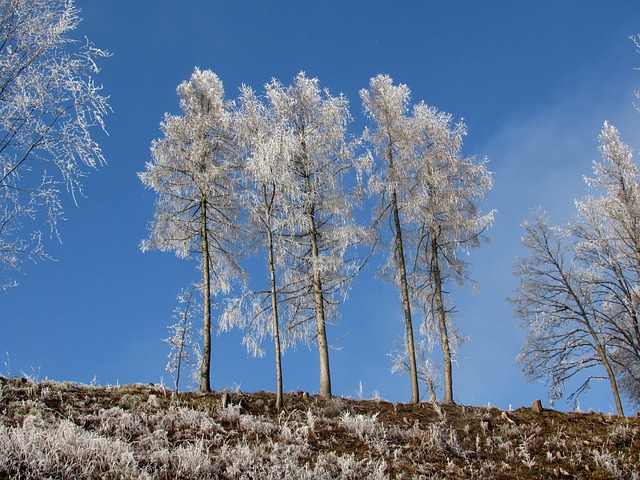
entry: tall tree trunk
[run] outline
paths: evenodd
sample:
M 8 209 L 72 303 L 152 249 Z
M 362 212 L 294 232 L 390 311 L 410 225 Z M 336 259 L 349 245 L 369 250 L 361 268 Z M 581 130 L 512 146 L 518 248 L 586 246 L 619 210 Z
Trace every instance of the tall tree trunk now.
M 446 313 L 443 299 L 442 288 L 442 278 L 439 266 L 438 249 L 437 235 L 434 227 L 429 227 L 430 240 L 431 246 L 431 271 L 434 283 L 436 308 L 437 312 L 444 363 L 444 386 L 445 392 L 443 404 L 451 404 L 455 403 L 453 399 L 452 368 L 452 363 L 450 342 L 447 325 Z
M 318 264 L 319 258 L 318 236 L 315 218 L 315 206 L 312 202 L 308 207 L 307 212 L 309 223 L 309 234 L 313 271 L 312 286 L 314 294 L 314 305 L 316 321 L 316 336 L 318 345 L 319 357 L 319 395 L 323 398 L 328 398 L 332 397 L 328 345 L 326 334 L 326 326 L 324 306 L 324 296 L 322 280 Z M 313 190 L 311 183 L 311 178 L 309 173 L 303 165 L 307 162 L 302 162 L 303 167 L 301 172 L 305 181 L 306 193 L 310 195 Z M 308 158 L 307 146 L 305 139 L 305 127 L 303 123 L 301 127 L 302 140 L 301 144 L 304 158 Z
M 318 263 L 319 259 L 319 251 L 317 239 L 317 233 L 315 221 L 315 211 L 313 205 L 309 207 L 308 213 L 310 224 L 310 242 L 312 259 L 313 277 L 314 302 L 317 327 L 317 339 L 319 354 L 320 380 L 319 397 L 328 398 L 332 397 L 331 386 L 328 344 L 326 334 L 326 327 L 324 305 L 324 295 L 320 271 Z
M 272 308 L 272 321 L 273 337 L 275 353 L 276 379 L 277 385 L 275 410 L 281 410 L 283 403 L 283 387 L 281 357 L 281 345 L 279 333 L 279 316 L 277 294 L 276 272 L 275 268 L 274 249 L 273 234 L 271 226 L 271 202 L 268 197 L 266 186 L 263 184 L 263 197 L 266 205 L 265 216 L 265 224 L 267 232 L 268 246 L 268 258 L 270 277 L 271 298 Z
M 201 243 L 203 282 L 203 295 L 204 301 L 203 310 L 204 314 L 203 319 L 203 351 L 200 378 L 200 385 L 199 392 L 211 392 L 210 379 L 211 347 L 211 296 L 210 273 L 210 254 L 208 245 L 207 224 L 207 206 L 206 197 L 203 195 L 200 202 Z
M 407 350 L 410 371 L 412 394 L 410 403 L 415 404 L 419 403 L 419 390 L 413 330 L 410 301 L 405 260 L 402 231 L 399 214 L 398 205 L 397 194 L 394 187 L 392 195 L 392 203 L 394 222 L 396 234 L 396 255 L 400 272 L 401 292 L 405 321 L 406 332 Z

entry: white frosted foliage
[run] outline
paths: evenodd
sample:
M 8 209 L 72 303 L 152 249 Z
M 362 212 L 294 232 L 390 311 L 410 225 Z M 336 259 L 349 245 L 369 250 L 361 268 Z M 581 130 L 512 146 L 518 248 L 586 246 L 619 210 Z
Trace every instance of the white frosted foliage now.
M 471 249 L 482 245 L 483 233 L 493 221 L 494 211 L 482 213 L 478 205 L 492 185 L 492 175 L 486 166 L 488 160 L 462 156 L 462 141 L 467 131 L 463 121 L 453 123 L 452 116 L 420 101 L 410 109 L 410 89 L 405 85 L 394 85 L 389 75 L 378 75 L 370 80 L 369 88 L 360 91 L 365 112 L 374 125 L 365 131 L 364 138 L 373 148 L 374 158 L 368 185 L 369 192 L 379 200 L 373 219 L 383 240 L 394 239 L 383 272 L 395 282 L 401 293 L 407 331 L 407 357 L 412 378 L 413 401 L 417 401 L 417 369 L 413 339 L 413 325 L 412 310 L 421 312 L 423 330 L 432 345 L 434 338 L 440 338 L 445 359 L 445 403 L 453 402 L 450 374 L 451 359 L 461 339 L 454 327 L 451 314 L 454 310 L 443 290 L 443 285 L 452 281 L 462 285 L 468 278 L 468 264 L 460 255 L 468 255 Z
M 48 258 L 43 245 L 46 236 L 58 237 L 58 223 L 64 219 L 63 204 L 63 190 L 67 190 L 75 202 L 77 196 L 82 194 L 82 178 L 106 162 L 92 132 L 95 128 L 104 129 L 103 119 L 111 107 L 92 77 L 99 72 L 96 60 L 109 54 L 96 48 L 86 40 L 80 42 L 68 36 L 80 23 L 79 12 L 72 0 L 14 0 L 3 2 L 0 11 L 0 290 L 14 285 L 13 274 L 25 259 L 35 260 Z

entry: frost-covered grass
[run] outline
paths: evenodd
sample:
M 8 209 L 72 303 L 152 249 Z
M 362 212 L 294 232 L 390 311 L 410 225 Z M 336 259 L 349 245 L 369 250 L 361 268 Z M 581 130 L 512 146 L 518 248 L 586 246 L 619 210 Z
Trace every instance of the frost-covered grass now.
M 640 451 L 640 421 L 593 414 L 567 414 L 551 411 L 538 414 L 527 408 L 507 414 L 496 409 L 447 406 L 426 403 L 417 406 L 362 400 L 304 398 L 290 394 L 285 396 L 285 409 L 274 411 L 275 396 L 265 392 L 246 394 L 236 392 L 228 395 L 229 402 L 223 407 L 220 394 L 174 393 L 160 387 L 140 385 L 102 388 L 50 382 L 40 382 L 0 379 L 0 478 L 147 478 L 151 479 L 200 478 L 299 478 L 303 479 L 364 478 L 496 478 L 622 478 L 639 479 Z

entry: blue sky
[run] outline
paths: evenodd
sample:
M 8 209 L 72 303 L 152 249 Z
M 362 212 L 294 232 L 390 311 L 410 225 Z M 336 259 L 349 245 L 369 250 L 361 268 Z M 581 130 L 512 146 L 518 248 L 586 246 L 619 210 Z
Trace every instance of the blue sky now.
M 459 328 L 469 338 L 454 369 L 454 392 L 457 403 L 518 408 L 540 398 L 548 405 L 545 385 L 525 383 L 515 359 L 524 339 L 506 299 L 515 286 L 511 268 L 520 248 L 521 225 L 533 207 L 543 206 L 557 223 L 571 217 L 574 199 L 585 192 L 582 176 L 590 173 L 591 162 L 598 157 L 597 137 L 605 119 L 619 128 L 626 143 L 639 149 L 640 114 L 633 111 L 633 92 L 640 89 L 640 56 L 627 36 L 640 32 L 640 1 L 555 0 L 496 2 L 461 1 L 252 1 L 78 0 L 83 20 L 77 32 L 113 54 L 102 62 L 98 82 L 103 84 L 114 111 L 107 119 L 108 136 L 97 134 L 109 165 L 88 177 L 78 209 L 68 200 L 61 244 L 48 243 L 56 261 L 24 265 L 17 287 L 1 294 L 0 374 L 22 375 L 105 385 L 145 382 L 173 384 L 165 368 L 168 346 L 163 342 L 179 290 L 197 277 L 196 264 L 160 252 L 140 253 L 139 246 L 153 212 L 154 194 L 143 188 L 136 175 L 150 158 L 150 141 L 160 136 L 159 124 L 165 112 L 178 113 L 176 87 L 198 67 L 215 71 L 224 83 L 228 98 L 236 98 L 242 82 L 259 89 L 274 76 L 287 85 L 302 69 L 334 94 L 343 93 L 350 99 L 353 135 L 360 134 L 365 124 L 358 93 L 377 73 L 386 73 L 412 88 L 414 102 L 422 100 L 466 121 L 468 128 L 464 154 L 490 157 L 495 184 L 483 209 L 497 209 L 496 222 L 488 233 L 493 242 L 471 253 L 472 273 L 482 291 L 473 296 L 468 288 L 452 290 Z M 375 257 L 358 279 L 336 325 L 329 326 L 333 394 L 356 397 L 361 382 L 364 398 L 377 394 L 391 402 L 410 399 L 409 377 L 391 374 L 388 354 L 403 334 L 399 297 L 393 286 L 374 277 L 381 259 Z M 266 359 L 249 358 L 237 332 L 213 338 L 212 385 L 214 389 L 239 387 L 244 391 L 275 390 L 270 343 Z M 319 388 L 316 350 L 301 347 L 284 355 L 284 388 L 314 392 Z M 604 383 L 584 395 L 580 408 L 612 412 L 614 403 Z M 570 408 L 561 400 L 556 408 Z

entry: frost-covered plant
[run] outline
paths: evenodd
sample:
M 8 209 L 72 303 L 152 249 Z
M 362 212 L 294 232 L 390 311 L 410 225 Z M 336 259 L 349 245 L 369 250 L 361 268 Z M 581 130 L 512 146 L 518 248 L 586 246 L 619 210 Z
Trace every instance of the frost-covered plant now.
M 597 466 L 605 470 L 618 478 L 622 478 L 621 476 L 623 473 L 614 454 L 608 451 L 604 451 L 599 449 L 594 449 L 592 452 L 592 457 Z
M 387 479 L 386 471 L 387 467 L 385 460 L 364 459 L 358 460 L 352 455 L 337 455 L 332 452 L 328 453 L 319 455 L 315 468 L 313 473 L 321 478 L 336 478 L 355 479 L 365 478 L 375 480 Z
M 180 305 L 174 309 L 173 317 L 176 323 L 168 327 L 172 334 L 171 336 L 163 340 L 169 345 L 171 349 L 168 355 L 169 360 L 166 367 L 169 372 L 176 372 L 175 379 L 175 390 L 178 391 L 182 367 L 183 365 L 192 365 L 194 364 L 191 354 L 193 348 L 195 347 L 192 326 L 192 319 L 195 315 L 197 307 L 194 297 L 195 285 L 181 291 L 177 298 Z
M 350 118 L 347 99 L 343 96 L 333 97 L 328 90 L 320 88 L 318 79 L 310 79 L 301 71 L 287 87 L 275 79 L 265 86 L 266 103 L 259 102 L 248 88 L 243 91 L 240 139 L 248 150 L 245 172 L 249 175 L 249 194 L 253 231 L 257 230 L 267 253 L 270 282 L 266 293 L 243 303 L 236 311 L 248 310 L 249 326 L 248 346 L 255 352 L 259 352 L 258 343 L 267 331 L 275 338 L 279 334 L 280 314 L 285 322 L 289 340 L 317 341 L 320 362 L 320 396 L 331 397 L 330 367 L 326 329 L 328 323 L 337 318 L 337 305 L 345 298 L 351 281 L 362 266 L 364 260 L 357 250 L 369 241 L 368 230 L 355 224 L 351 209 L 359 198 L 346 189 L 345 177 L 354 173 L 356 163 L 352 147 L 347 140 L 346 126 Z M 242 323 L 237 313 L 230 317 L 230 323 Z
M 5 472 L 11 476 L 34 478 L 76 478 L 87 479 L 99 477 L 104 478 L 148 478 L 137 466 L 133 452 L 128 444 L 120 440 L 109 439 L 85 430 L 65 419 L 54 425 L 42 424 L 41 420 L 35 417 L 27 417 L 22 426 L 12 427 L 0 426 L 0 463 Z
M 462 456 L 464 451 L 458 439 L 456 431 L 452 426 L 443 421 L 430 423 L 426 428 L 425 435 L 425 448 L 429 451 L 433 451 L 443 453 L 452 454 L 456 456 Z
M 367 416 L 360 414 L 353 415 L 348 411 L 346 411 L 341 415 L 339 424 L 347 430 L 357 435 L 363 440 L 370 438 L 377 438 L 384 435 L 384 427 L 377 419 L 378 415 L 377 413 L 372 416 Z
M 100 71 L 96 62 L 109 54 L 94 47 L 88 40 L 76 41 L 70 35 L 82 20 L 73 0 L 13 0 L 2 2 L 0 13 L 0 149 L 0 291 L 16 284 L 11 279 L 12 270 L 18 269 L 24 260 L 48 258 L 43 245 L 44 236 L 58 237 L 58 222 L 64 219 L 62 190 L 66 189 L 75 200 L 82 192 L 81 179 L 106 161 L 92 134 L 94 127 L 104 128 L 103 119 L 110 108 L 106 97 L 101 94 L 101 88 L 92 77 Z
M 605 378 L 609 383 L 618 415 L 624 416 L 621 395 L 624 391 L 633 403 L 640 397 L 640 331 L 637 326 L 640 313 L 640 291 L 637 286 L 640 275 L 640 225 L 637 220 L 640 213 L 640 179 L 631 148 L 623 143 L 616 128 L 605 122 L 599 138 L 602 161 L 593 163 L 593 177 L 584 179 L 591 190 L 590 195 L 575 201 L 577 214 L 566 226 L 550 227 L 545 215 L 537 213 L 533 222 L 524 224 L 526 233 L 522 241 L 529 251 L 528 258 L 518 260 L 516 271 L 520 284 L 513 299 L 514 309 L 527 331 L 527 339 L 520 358 L 524 366 L 525 374 L 530 380 L 547 380 L 552 398 L 562 396 L 564 386 L 569 380 L 583 376 L 583 381 L 568 399 L 577 402 L 578 396 L 588 389 L 592 380 Z
M 608 439 L 608 441 L 613 443 L 614 445 L 619 446 L 631 447 L 636 437 L 640 435 L 640 428 L 627 424 L 615 423 L 610 429 Z
M 438 381 L 440 374 L 440 370 L 438 366 L 430 357 L 431 352 L 430 347 L 427 347 L 425 338 L 415 343 L 415 350 L 416 364 L 418 380 L 424 383 L 426 389 L 430 396 L 430 400 L 432 403 L 437 401 L 437 395 L 436 390 L 440 388 Z M 398 347 L 388 355 L 393 361 L 391 372 L 395 374 L 402 374 L 410 372 L 410 367 L 406 343 L 406 340 L 403 345 Z
M 241 406 L 238 404 L 231 404 L 231 403 L 216 412 L 216 418 L 228 422 L 232 423 L 240 421 L 241 414 L 240 410 Z
M 150 421 L 158 427 L 172 434 L 177 434 L 186 438 L 190 436 L 194 438 L 206 436 L 213 437 L 217 434 L 224 432 L 223 428 L 216 420 L 222 419 L 217 415 L 215 419 L 204 412 L 184 407 L 173 407 L 165 412 L 158 412 L 151 416 Z M 228 410 L 226 409 L 221 411 L 223 417 Z
M 218 478 L 222 471 L 216 466 L 211 454 L 206 447 L 202 439 L 198 439 L 193 442 L 181 444 L 174 450 L 170 453 L 169 462 L 173 465 L 172 474 L 177 478 Z

